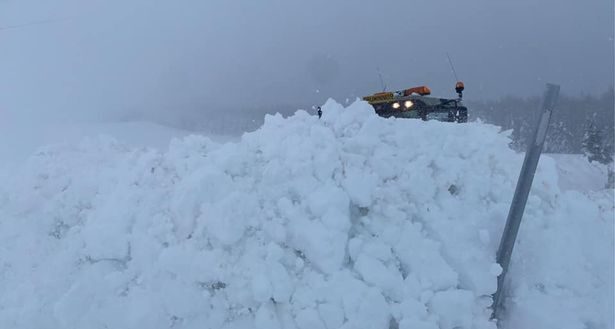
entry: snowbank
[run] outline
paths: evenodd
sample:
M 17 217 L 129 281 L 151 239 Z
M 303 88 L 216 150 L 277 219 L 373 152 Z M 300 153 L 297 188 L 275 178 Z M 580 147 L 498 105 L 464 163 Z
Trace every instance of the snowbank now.
M 608 165 L 601 164 L 595 161 L 590 163 L 585 155 L 581 154 L 548 154 L 547 156 L 554 159 L 558 168 L 559 180 L 559 185 L 562 190 L 573 190 L 586 192 L 591 191 L 598 191 L 604 189 L 608 181 Z
M 102 123 L 86 122 L 62 122 L 38 120 L 26 120 L 22 118 L 0 117 L 0 139 L 4 141 L 11 141 L 6 143 L 0 143 L 0 162 L 21 163 L 39 148 L 50 144 L 69 143 L 82 140 L 87 137 L 96 137 L 100 135 L 111 136 L 129 145 L 137 147 L 147 146 L 165 149 L 173 138 L 187 136 L 189 132 L 143 121 L 109 122 Z
M 358 102 L 346 108 L 329 100 L 323 107 L 322 121 L 300 110 L 292 117 L 268 116 L 262 129 L 243 136 L 239 143 L 218 144 L 204 137 L 192 136 L 172 142 L 167 152 L 129 147 L 110 139 L 87 140 L 77 145 L 62 145 L 40 150 L 18 173 L 5 180 L 0 191 L 0 328 L 324 328 L 385 328 L 414 329 L 495 328 L 488 309 L 500 269 L 494 258 L 522 158 L 508 148 L 509 138 L 494 126 L 472 123 L 464 125 L 378 118 L 367 104 Z M 509 328 L 613 328 L 613 212 L 610 192 L 589 195 L 560 191 L 554 161 L 546 157 L 540 164 L 513 261 L 508 317 L 502 323 Z

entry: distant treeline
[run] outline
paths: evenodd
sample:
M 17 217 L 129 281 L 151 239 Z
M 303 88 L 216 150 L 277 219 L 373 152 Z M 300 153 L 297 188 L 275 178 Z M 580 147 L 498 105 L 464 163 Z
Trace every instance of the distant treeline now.
M 613 146 L 615 138 L 615 96 L 613 88 L 598 96 L 590 95 L 574 96 L 560 95 L 558 103 L 551 120 L 550 128 L 545 147 L 545 152 L 552 153 L 583 153 L 583 144 L 592 130 L 597 129 L 602 146 L 609 154 L 613 154 Z M 470 112 L 471 120 L 479 120 L 500 126 L 505 129 L 512 129 L 513 147 L 518 150 L 524 150 L 527 142 L 531 138 L 540 113 L 541 97 L 537 96 L 525 98 L 512 96 L 508 96 L 494 101 L 479 101 L 467 102 Z
M 295 113 L 300 106 L 294 105 L 275 105 L 277 106 L 259 107 L 249 107 L 241 108 L 237 107 L 217 108 L 213 108 L 209 106 L 202 106 L 207 110 L 192 109 L 176 110 L 173 114 L 159 120 L 163 123 L 187 130 L 209 134 L 224 135 L 239 135 L 245 132 L 254 131 L 263 125 L 266 114 L 272 114 L 279 113 L 286 117 Z M 316 111 L 310 108 L 305 110 L 307 110 L 315 115 Z

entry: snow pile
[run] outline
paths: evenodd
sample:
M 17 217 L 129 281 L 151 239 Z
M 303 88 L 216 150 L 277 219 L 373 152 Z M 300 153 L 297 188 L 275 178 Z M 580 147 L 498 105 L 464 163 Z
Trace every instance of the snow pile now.
M 113 140 L 89 140 L 77 145 L 60 145 L 39 151 L 12 179 L 6 179 L 0 194 L 0 328 L 282 328 L 312 329 L 355 328 L 411 329 L 496 328 L 488 309 L 500 269 L 495 262 L 495 254 L 522 159 L 508 148 L 509 137 L 494 126 L 471 123 L 464 125 L 378 118 L 367 104 L 358 102 L 346 108 L 331 101 L 324 105 L 322 121 L 300 110 L 292 117 L 268 116 L 262 129 L 243 136 L 239 143 L 217 144 L 204 137 L 193 136 L 174 141 L 167 152 L 127 147 Z M 593 195 L 593 200 L 583 194 L 560 191 L 554 162 L 546 157 L 539 168 L 514 259 L 508 317 L 503 323 L 511 328 L 612 328 L 612 212 L 608 195 Z
M 97 123 L 91 122 L 64 122 L 60 123 L 55 121 L 34 121 L 11 117 L 7 118 L 0 116 L 0 139 L 13 142 L 0 144 L 0 166 L 5 163 L 13 165 L 17 162 L 22 162 L 39 148 L 48 144 L 67 143 L 81 140 L 88 136 L 104 135 L 113 137 L 128 145 L 137 146 L 148 146 L 160 148 L 166 148 L 172 138 L 187 136 L 189 132 L 164 126 L 150 122 L 142 121 L 108 122 Z M 229 139 L 224 136 L 214 136 L 217 140 Z
M 598 191 L 604 189 L 608 180 L 608 169 L 609 165 L 604 165 L 594 161 L 590 163 L 585 155 L 581 154 L 549 154 L 545 156 L 555 159 L 558 168 L 559 178 L 559 185 L 562 190 L 591 191 Z

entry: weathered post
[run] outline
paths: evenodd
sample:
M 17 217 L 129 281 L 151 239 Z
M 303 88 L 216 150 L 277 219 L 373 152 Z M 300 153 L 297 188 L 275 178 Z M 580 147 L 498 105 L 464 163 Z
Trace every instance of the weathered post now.
M 529 144 L 527 150 L 507 219 L 503 233 L 497 253 L 497 262 L 502 268 L 502 273 L 498 276 L 497 289 L 493 297 L 492 314 L 494 319 L 499 319 L 502 311 L 504 296 L 504 285 L 509 266 L 512 253 L 528 197 L 535 173 L 543 147 L 549 124 L 552 112 L 556 104 L 559 95 L 560 85 L 547 84 L 542 106 L 542 113 L 538 124 L 534 133 L 534 137 Z

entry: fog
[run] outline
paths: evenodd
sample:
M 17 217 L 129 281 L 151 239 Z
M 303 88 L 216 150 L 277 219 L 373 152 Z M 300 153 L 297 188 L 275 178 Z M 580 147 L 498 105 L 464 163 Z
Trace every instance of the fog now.
M 600 93 L 613 85 L 614 9 L 612 0 L 572 1 L 551 0 L 385 1 L 226 1 L 216 0 L 152 1 L 2 0 L 0 4 L 0 115 L 25 118 L 81 118 L 110 119 L 140 113 L 146 116 L 172 115 L 188 109 L 215 114 L 224 109 L 286 106 L 305 107 L 321 104 L 330 97 L 343 101 L 386 89 L 400 89 L 426 83 L 437 96 L 452 96 L 455 79 L 445 55 L 450 54 L 459 78 L 466 83 L 466 97 L 470 99 L 493 99 L 506 95 L 539 95 L 546 81 L 559 83 L 566 94 Z

